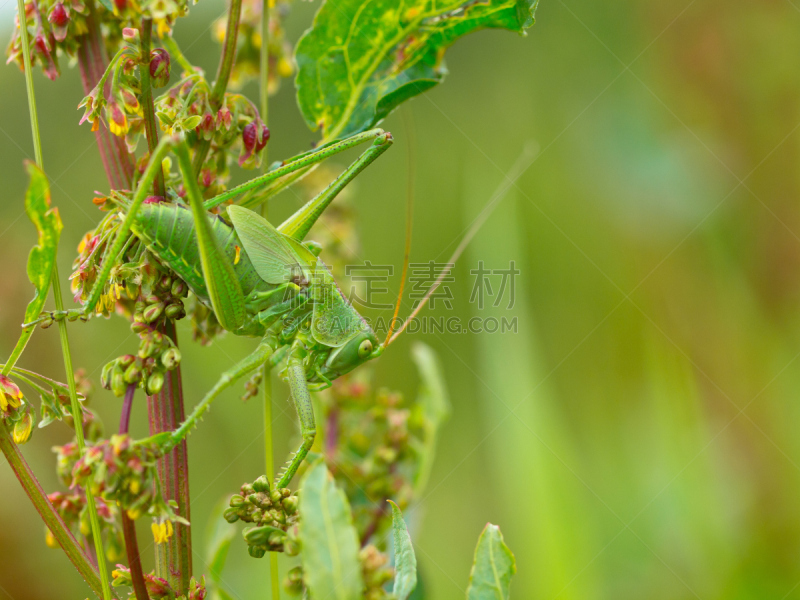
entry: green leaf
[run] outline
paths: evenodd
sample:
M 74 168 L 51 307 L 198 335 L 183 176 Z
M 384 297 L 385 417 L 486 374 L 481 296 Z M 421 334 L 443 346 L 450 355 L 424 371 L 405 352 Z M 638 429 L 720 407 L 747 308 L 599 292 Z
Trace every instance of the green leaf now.
M 488 522 L 479 539 L 476 549 L 467 592 L 467 600 L 508 600 L 511 576 L 517 571 L 514 556 L 504 542 L 500 528 Z
M 26 160 L 25 167 L 30 177 L 30 182 L 24 199 L 25 211 L 37 230 L 38 236 L 37 244 L 30 251 L 27 264 L 27 275 L 35 290 L 34 296 L 27 306 L 23 322 L 27 323 L 36 319 L 43 309 L 51 282 L 60 234 L 63 227 L 57 208 L 50 208 L 50 189 L 46 174 L 34 163 Z M 22 353 L 34 330 L 31 328 L 23 331 L 8 361 L 13 365 Z
M 43 171 L 32 162 L 26 160 L 26 168 L 30 177 L 30 182 L 25 198 L 25 211 L 39 233 L 37 245 L 32 248 L 28 258 L 27 269 L 28 278 L 36 289 L 34 297 L 29 304 L 25 313 L 25 323 L 34 320 L 40 313 L 44 305 L 51 280 L 60 233 L 63 227 L 57 208 L 50 208 L 50 190 L 48 181 Z
M 424 435 L 420 466 L 414 482 L 415 492 L 415 497 L 419 497 L 428 480 L 433 461 L 438 431 L 442 423 L 446 420 L 450 413 L 450 404 L 442 369 L 436 353 L 426 344 L 416 341 L 412 346 L 412 357 L 417 367 L 420 377 L 420 384 L 416 404 L 421 407 L 422 412 L 421 419 Z
M 394 580 L 393 593 L 397 600 L 406 600 L 417 585 L 417 570 L 416 559 L 410 536 L 400 510 L 395 503 L 389 500 L 392 508 L 392 523 L 396 572 Z
M 534 12 L 539 0 L 408 0 L 400 4 L 393 0 L 326 0 L 319 9 L 312 26 L 298 42 L 296 50 L 298 69 L 296 83 L 299 107 L 312 130 L 321 127 L 326 141 L 354 134 L 372 127 L 401 103 L 441 82 L 446 72 L 443 61 L 444 51 L 463 35 L 487 28 L 502 28 L 522 33 L 534 23 Z
M 320 461 L 311 467 L 301 482 L 299 538 L 301 542 L 305 582 L 312 598 L 316 600 L 356 600 L 361 598 L 363 586 L 359 556 L 359 542 L 346 496 L 336 486 L 324 463 Z

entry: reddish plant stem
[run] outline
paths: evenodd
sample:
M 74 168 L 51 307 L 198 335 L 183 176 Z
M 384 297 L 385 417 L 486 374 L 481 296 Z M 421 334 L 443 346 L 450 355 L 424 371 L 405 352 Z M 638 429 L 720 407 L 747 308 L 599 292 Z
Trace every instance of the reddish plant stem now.
M 156 567 L 157 575 L 166 579 L 179 596 L 187 592 L 192 572 L 191 528 L 178 522 L 175 526 L 175 533 L 167 542 L 156 546 Z M 151 434 L 175 430 L 185 419 L 180 366 L 173 370 L 165 372 L 165 381 L 161 392 L 157 395 L 148 397 L 148 409 Z M 177 514 L 190 522 L 189 484 L 188 473 L 188 456 L 186 443 L 184 439 L 171 451 L 158 461 L 158 472 L 164 498 L 168 501 L 174 500 L 178 503 Z M 174 322 L 169 319 L 162 332 L 171 338 L 177 347 L 177 338 Z
M 0 448 L 23 488 L 45 524 L 58 542 L 65 553 L 97 597 L 102 598 L 103 594 L 102 587 L 97 569 L 68 528 L 49 500 L 25 459 L 11 437 L 5 425 L 0 422 Z
M 125 510 L 121 510 L 122 529 L 134 592 L 137 600 L 150 600 L 144 579 L 135 525 L 134 521 L 129 518 Z M 119 434 L 128 434 L 132 406 L 136 385 L 129 385 L 126 391 L 120 419 Z
M 108 61 L 104 44 L 95 11 L 93 0 L 87 0 L 86 3 L 89 13 L 86 20 L 87 32 L 78 37 L 78 59 L 84 92 L 88 95 L 100 79 L 105 71 Z M 114 189 L 130 189 L 134 170 L 133 158 L 127 150 L 124 139 L 115 136 L 106 128 L 101 126 L 95 132 L 96 141 L 110 186 Z

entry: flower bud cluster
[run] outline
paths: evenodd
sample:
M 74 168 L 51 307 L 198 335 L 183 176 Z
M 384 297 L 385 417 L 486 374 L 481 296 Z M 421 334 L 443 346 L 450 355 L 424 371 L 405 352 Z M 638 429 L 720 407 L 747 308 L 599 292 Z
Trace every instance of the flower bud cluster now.
M 227 175 L 227 154 L 234 149 L 239 148 L 239 166 L 246 168 L 260 167 L 261 152 L 269 139 L 269 131 L 261 120 L 257 108 L 243 95 L 226 93 L 219 108 L 212 107 L 210 86 L 202 75 L 195 73 L 187 76 L 155 100 L 155 110 L 161 129 L 170 134 L 186 132 L 194 135 L 190 139 L 211 142 L 211 152 L 202 167 L 198 181 L 208 197 L 223 190 Z
M 183 522 L 163 498 L 159 490 L 156 463 L 158 452 L 155 447 L 133 442 L 129 435 L 114 435 L 108 440 L 102 440 L 86 448 L 82 457 L 75 446 L 69 445 L 55 449 L 58 454 L 57 468 L 62 480 L 67 480 L 70 487 L 80 486 L 109 503 L 115 503 L 126 512 L 129 518 L 136 519 L 146 514 L 154 517 Z
M 140 347 L 137 355 L 125 354 L 111 361 L 104 366 L 101 376 L 101 385 L 106 389 L 110 390 L 118 397 L 124 396 L 129 385 L 136 385 L 142 387 L 149 396 L 157 394 L 161 391 L 165 377 L 165 372 L 176 368 L 180 362 L 181 356 L 180 352 L 169 337 L 156 330 L 148 329 L 140 334 Z
M 420 449 L 424 433 L 422 425 L 412 418 L 415 406 L 407 406 L 399 393 L 381 389 L 374 392 L 366 381 L 357 377 L 345 376 L 336 380 L 328 393 L 320 394 L 328 426 L 324 433 L 326 440 L 331 436 L 335 439 L 334 450 L 326 456 L 326 461 L 338 484 L 350 498 L 356 527 L 363 534 L 366 530 L 379 531 L 389 525 L 391 517 L 384 505 L 386 499 L 393 499 L 401 508 L 405 508 L 413 498 L 414 482 L 420 469 L 421 461 Z
M 49 494 L 48 498 L 69 529 L 75 534 L 78 539 L 85 538 L 91 535 L 91 522 L 86 497 L 82 488 L 77 487 L 67 492 L 57 491 Z M 104 546 L 107 559 L 111 561 L 121 560 L 124 555 L 124 543 L 121 529 L 118 524 L 118 510 L 115 503 L 105 501 L 101 498 L 96 498 L 95 502 L 98 515 L 101 519 L 100 524 L 101 534 L 104 539 Z M 52 537 L 52 533 L 48 530 L 46 540 L 49 546 L 56 542 Z
M 237 40 L 237 53 L 232 72 L 229 86 L 234 89 L 240 89 L 247 81 L 257 78 L 260 72 L 262 37 L 261 33 L 262 11 L 263 2 L 259 0 L 243 0 Z M 289 78 L 293 74 L 292 47 L 285 38 L 284 24 L 289 12 L 289 1 L 284 0 L 271 3 L 269 30 L 268 63 L 268 92 L 271 96 L 277 92 L 283 79 Z M 219 43 L 223 43 L 227 26 L 227 16 L 223 16 L 213 24 L 215 38 Z
M 259 559 L 268 551 L 286 552 L 290 556 L 294 556 L 300 551 L 297 539 L 298 495 L 287 488 L 271 490 L 269 482 L 265 476 L 261 476 L 251 484 L 243 484 L 239 493 L 231 498 L 229 508 L 225 510 L 224 517 L 230 524 L 240 520 L 247 523 L 253 523 L 254 527 L 244 529 L 244 535 L 250 555 Z
M 151 600 L 205 600 L 207 593 L 204 578 L 203 576 L 198 582 L 193 576 L 189 583 L 187 594 L 178 596 L 165 579 L 158 577 L 152 572 L 143 575 L 146 589 Z M 117 587 L 132 587 L 133 583 L 129 568 L 121 564 L 116 564 L 117 568 L 112 573 L 112 586 Z
M 389 557 L 375 546 L 370 544 L 361 549 L 359 553 L 359 559 L 361 564 L 362 578 L 364 583 L 363 600 L 388 600 L 395 597 L 385 591 L 384 587 L 394 576 L 394 570 L 389 564 Z M 299 596 L 304 593 L 303 566 L 296 566 L 289 571 L 283 581 L 283 587 L 290 596 Z
M 60 75 L 59 63 L 59 54 L 74 56 L 78 46 L 77 37 L 87 32 L 86 18 L 89 12 L 84 0 L 34 0 L 25 3 L 25 22 L 28 32 L 32 66 L 40 65 L 45 75 L 53 81 Z M 16 62 L 21 70 L 23 67 L 22 38 L 20 32 L 20 19 L 18 15 L 11 40 L 6 51 L 8 62 Z

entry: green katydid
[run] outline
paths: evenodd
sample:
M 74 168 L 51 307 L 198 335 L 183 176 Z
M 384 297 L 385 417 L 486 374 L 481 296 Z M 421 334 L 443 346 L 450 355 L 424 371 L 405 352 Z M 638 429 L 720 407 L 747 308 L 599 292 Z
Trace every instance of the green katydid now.
M 186 143 L 182 139 L 165 137 L 154 151 L 131 202 L 116 199 L 125 215 L 93 290 L 83 308 L 52 317 L 91 316 L 131 231 L 181 278 L 198 298 L 212 308 L 221 326 L 234 334 L 262 338 L 255 351 L 226 372 L 177 429 L 148 438 L 166 453 L 185 437 L 217 396 L 236 381 L 268 362 L 272 366 L 286 360 L 285 374 L 301 424 L 302 444 L 281 475 L 277 487 L 286 487 L 310 449 L 316 433 L 310 390 L 323 389 L 338 377 L 382 353 L 385 346 L 380 344 L 371 328 L 343 296 L 320 257 L 317 245 L 301 243 L 311 227 L 342 188 L 392 144 L 392 135 L 377 128 L 302 155 L 284 165 L 204 202 L 195 177 Z M 230 205 L 226 210 L 232 226 L 208 213 L 209 209 L 250 190 L 256 190 L 369 139 L 374 143 L 330 185 L 277 228 L 244 206 Z M 183 178 L 188 206 L 148 199 L 148 191 L 165 155 L 171 150 L 175 154 Z

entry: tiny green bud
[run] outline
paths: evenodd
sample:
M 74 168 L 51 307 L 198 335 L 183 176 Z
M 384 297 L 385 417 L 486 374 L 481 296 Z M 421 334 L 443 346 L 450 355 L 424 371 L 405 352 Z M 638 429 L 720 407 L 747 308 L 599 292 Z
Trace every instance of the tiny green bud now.
M 171 370 L 178 366 L 180 362 L 181 358 L 181 354 L 177 347 L 171 347 L 163 352 L 161 355 L 161 361 L 164 366 L 167 370 Z
M 284 533 L 276 531 L 272 531 L 269 535 L 268 540 L 268 544 L 273 547 L 281 545 L 285 537 L 286 537 Z
M 124 378 L 125 374 L 121 366 L 117 364 L 112 371 L 111 380 L 111 389 L 115 396 L 120 397 L 124 396 L 127 386 Z
M 296 540 L 288 539 L 284 543 L 284 551 L 287 556 L 296 556 L 299 554 L 300 548 L 299 544 Z
M 113 370 L 117 363 L 117 361 L 115 360 L 106 364 L 103 368 L 100 379 L 101 385 L 104 389 L 109 390 L 111 389 L 111 379 Z
M 147 395 L 152 396 L 159 393 L 163 386 L 164 380 L 164 376 L 161 371 L 154 372 L 148 377 L 146 385 L 146 391 Z
M 291 496 L 291 490 L 288 488 L 280 488 L 279 490 L 283 498 L 287 498 L 287 497 Z
M 253 482 L 253 487 L 255 491 L 260 492 L 270 492 L 270 485 L 268 480 L 266 476 L 262 475 Z
M 166 291 L 171 289 L 172 283 L 172 278 L 168 275 L 163 275 L 156 284 L 156 288 L 161 291 Z
M 127 384 L 133 384 L 138 382 L 141 378 L 142 373 L 140 368 L 136 363 L 132 363 L 126 370 L 124 374 L 124 379 Z
M 144 322 L 141 314 L 139 314 L 131 324 L 131 329 L 133 333 L 139 334 L 144 332 L 148 330 L 149 326 Z
M 167 317 L 174 320 L 178 320 L 186 316 L 186 312 L 184 307 L 181 302 L 176 302 L 170 304 L 166 306 L 165 313 Z
M 274 505 L 276 505 L 281 501 L 282 497 L 280 490 L 273 490 L 270 494 L 270 499 Z
M 145 301 L 146 305 L 150 305 L 155 304 L 161 302 L 161 298 L 156 294 L 149 294 L 145 299 Z M 144 306 L 143 311 L 145 307 Z
M 119 357 L 119 363 L 122 368 L 126 368 L 130 366 L 135 361 L 136 357 L 130 354 L 127 354 Z
M 292 515 L 296 513 L 298 508 L 298 500 L 292 496 L 288 498 L 284 498 L 282 502 L 282 506 L 287 515 Z
M 247 543 L 252 546 L 259 546 L 265 544 L 274 530 L 268 526 L 262 527 L 253 527 L 245 529 L 243 532 L 244 537 Z
M 243 496 L 247 496 L 254 493 L 256 491 L 255 490 L 251 484 L 244 484 L 241 488 L 241 492 Z
M 266 553 L 266 548 L 262 546 L 249 546 L 248 549 L 249 554 L 254 558 L 262 558 Z
M 242 496 L 238 495 L 233 495 L 229 503 L 230 507 L 237 507 L 241 506 L 245 503 L 245 499 Z
M 186 297 L 188 294 L 188 287 L 184 281 L 177 279 L 172 283 L 171 290 L 171 294 L 176 297 Z
M 225 520 L 229 523 L 235 523 L 239 518 L 238 511 L 233 508 L 229 508 L 224 511 L 223 516 Z
M 164 304 L 159 302 L 159 303 L 150 305 L 144 310 L 143 314 L 143 318 L 146 323 L 151 323 L 158 319 L 161 315 L 164 309 Z

